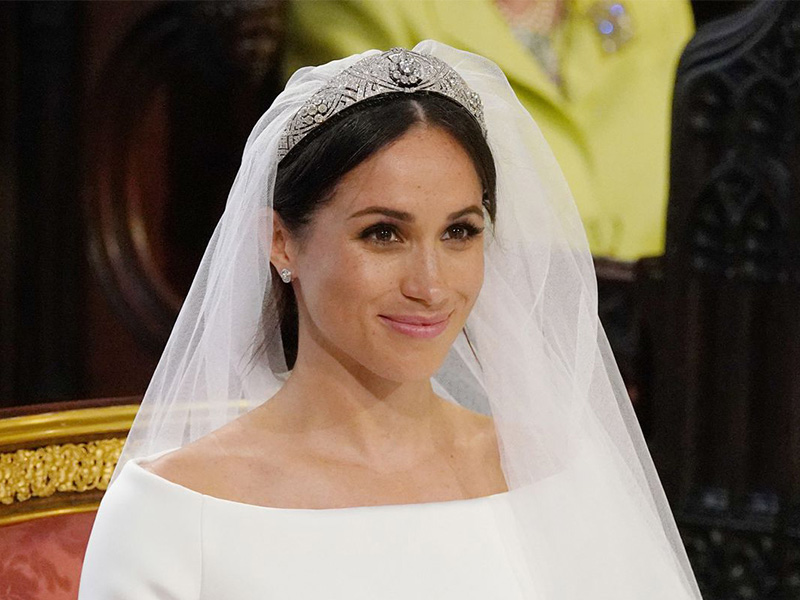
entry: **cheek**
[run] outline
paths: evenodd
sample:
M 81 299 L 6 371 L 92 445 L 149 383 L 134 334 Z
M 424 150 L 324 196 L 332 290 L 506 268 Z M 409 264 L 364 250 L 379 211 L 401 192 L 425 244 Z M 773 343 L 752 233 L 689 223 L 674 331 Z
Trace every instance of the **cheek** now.
M 309 313 L 320 328 L 352 328 L 354 318 L 368 315 L 376 300 L 396 286 L 396 276 L 389 261 L 382 260 L 363 251 L 350 241 L 326 247 L 317 244 L 317 251 L 306 254 L 301 262 L 300 286 Z
M 473 302 L 475 301 L 482 288 L 484 280 L 484 259 L 483 246 L 481 245 L 475 264 L 471 272 L 472 276 L 471 284 L 473 296 Z
M 452 271 L 456 276 L 453 281 L 453 288 L 460 294 L 467 304 L 468 308 L 472 307 L 477 299 L 483 284 L 484 278 L 484 258 L 482 246 L 476 246 L 475 250 L 471 248 L 469 256 L 460 256 L 454 263 Z

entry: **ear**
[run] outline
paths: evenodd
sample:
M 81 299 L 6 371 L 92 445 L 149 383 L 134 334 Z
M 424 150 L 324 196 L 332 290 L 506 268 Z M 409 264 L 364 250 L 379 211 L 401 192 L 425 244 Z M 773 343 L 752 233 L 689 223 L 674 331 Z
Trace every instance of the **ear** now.
M 289 232 L 283 223 L 277 212 L 273 210 L 273 217 L 272 221 L 273 227 L 270 261 L 278 272 L 285 268 L 295 271 L 293 263 L 294 261 L 294 245 Z

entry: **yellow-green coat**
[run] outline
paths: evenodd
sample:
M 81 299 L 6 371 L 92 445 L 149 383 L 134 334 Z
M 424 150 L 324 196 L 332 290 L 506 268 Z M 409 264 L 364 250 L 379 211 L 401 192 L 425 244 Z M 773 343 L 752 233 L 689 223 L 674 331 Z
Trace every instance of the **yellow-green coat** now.
M 536 120 L 565 173 L 587 230 L 590 245 L 595 255 L 631 259 L 663 253 L 667 191 L 670 113 L 675 69 L 681 52 L 694 29 L 688 0 L 621 0 L 630 19 L 632 37 L 613 52 L 604 51 L 594 10 L 607 11 L 611 3 L 592 0 L 571 0 L 566 18 L 555 39 L 561 60 L 561 87 L 551 81 L 530 52 L 516 39 L 492 0 L 295 0 L 290 5 L 289 49 L 287 61 L 287 74 L 304 65 L 319 64 L 371 48 L 412 47 L 423 39 L 433 39 L 489 57 L 503 69 L 519 98 Z

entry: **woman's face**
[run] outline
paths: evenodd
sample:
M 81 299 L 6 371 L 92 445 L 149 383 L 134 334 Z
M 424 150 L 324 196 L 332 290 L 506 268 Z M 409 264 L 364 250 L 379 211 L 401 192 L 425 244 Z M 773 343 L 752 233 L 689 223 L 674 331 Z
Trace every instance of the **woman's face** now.
M 309 339 L 350 364 L 354 362 L 377 376 L 399 382 L 427 379 L 437 371 L 462 328 L 483 284 L 483 239 L 484 219 L 481 182 L 468 155 L 457 141 L 442 129 L 419 124 L 344 176 L 336 188 L 331 200 L 316 213 L 300 241 L 291 241 L 287 246 L 300 312 L 300 336 L 311 334 Z

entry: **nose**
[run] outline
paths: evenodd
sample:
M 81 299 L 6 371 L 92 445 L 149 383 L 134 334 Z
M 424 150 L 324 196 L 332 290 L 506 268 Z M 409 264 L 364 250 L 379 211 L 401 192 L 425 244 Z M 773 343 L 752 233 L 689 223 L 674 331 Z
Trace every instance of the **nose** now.
M 434 247 L 420 247 L 409 253 L 401 283 L 401 292 L 406 297 L 429 306 L 434 306 L 442 304 L 446 295 L 446 288 L 442 264 L 442 258 Z

